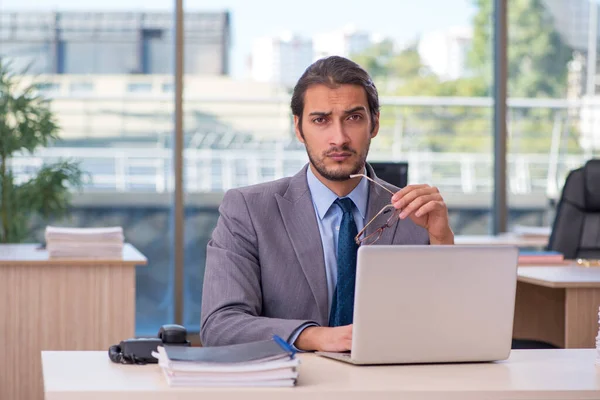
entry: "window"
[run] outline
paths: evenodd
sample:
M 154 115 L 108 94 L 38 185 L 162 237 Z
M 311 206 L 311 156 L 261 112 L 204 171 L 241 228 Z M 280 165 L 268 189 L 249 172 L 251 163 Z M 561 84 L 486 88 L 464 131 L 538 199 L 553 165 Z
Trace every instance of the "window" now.
M 150 83 L 130 83 L 128 84 L 127 85 L 127 92 L 134 93 L 144 93 L 151 92 L 152 90 L 152 84 Z
M 69 89 L 71 93 L 88 93 L 93 92 L 94 88 L 94 84 L 91 82 L 75 82 L 70 84 Z

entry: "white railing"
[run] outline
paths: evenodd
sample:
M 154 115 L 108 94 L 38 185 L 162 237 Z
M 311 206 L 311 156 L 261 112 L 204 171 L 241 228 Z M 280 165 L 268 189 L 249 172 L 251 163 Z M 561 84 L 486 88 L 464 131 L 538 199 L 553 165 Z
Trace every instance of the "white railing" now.
M 172 150 L 168 149 L 173 135 L 172 96 L 168 94 L 105 96 L 92 93 L 86 95 L 56 94 L 53 98 L 53 108 L 58 118 L 64 140 L 99 141 L 99 147 L 48 148 L 33 155 L 22 154 L 12 160 L 12 166 L 19 180 L 27 180 L 38 166 L 62 158 L 78 159 L 91 178 L 86 190 L 168 192 L 173 191 Z M 197 96 L 189 90 L 185 100 L 185 188 L 187 192 L 219 192 L 232 188 L 292 175 L 308 160 L 304 150 L 287 150 L 283 142 L 295 140 L 288 96 L 257 97 Z M 493 187 L 492 128 L 492 98 L 440 97 L 381 97 L 382 113 L 380 134 L 373 143 L 370 159 L 374 161 L 409 161 L 409 183 L 425 182 L 438 186 L 446 192 L 463 193 L 491 192 Z M 574 100 L 558 99 L 527 99 L 511 98 L 507 100 L 508 109 L 507 128 L 509 137 L 507 187 L 511 194 L 539 193 L 555 197 L 561 188 L 568 171 L 580 166 L 600 148 L 600 98 Z M 450 153 L 430 151 L 437 148 L 458 148 L 489 149 L 478 153 Z M 454 140 L 473 141 L 473 147 L 435 147 Z M 538 153 L 530 154 L 532 144 L 536 144 Z M 585 155 L 568 155 L 574 151 Z
M 169 192 L 174 189 L 172 169 L 172 150 L 166 149 L 115 148 L 51 148 L 38 151 L 34 156 L 23 154 L 11 159 L 11 167 L 20 182 L 27 180 L 41 165 L 63 159 L 79 160 L 83 169 L 89 174 L 90 180 L 86 185 L 86 191 L 114 191 L 118 192 L 137 191 Z M 280 146 L 270 150 L 237 150 L 185 149 L 185 192 L 221 192 L 230 188 L 254 184 L 293 175 L 308 161 L 304 150 L 286 150 Z M 493 159 L 491 154 L 415 152 L 395 154 L 378 151 L 370 156 L 369 161 L 407 161 L 409 165 L 409 183 L 426 183 L 438 186 L 443 192 L 464 193 L 490 192 L 493 188 Z M 561 188 L 567 172 L 584 164 L 584 156 L 561 156 L 554 168 L 549 168 L 549 156 L 542 154 L 510 154 L 507 158 L 507 190 L 513 194 L 526 194 L 537 193 L 555 197 Z
M 138 94 L 126 93 L 109 95 L 97 94 L 51 93 L 52 105 L 61 129 L 61 137 L 66 140 L 98 139 L 103 140 L 133 140 L 153 138 L 159 141 L 168 140 L 173 130 L 173 97 L 169 94 Z M 459 132 L 477 139 L 490 138 L 493 130 L 493 99 L 488 97 L 393 97 L 381 96 L 381 131 L 384 135 L 392 135 L 395 146 L 405 150 L 422 151 L 429 149 L 422 139 L 446 135 Z M 249 93 L 217 96 L 198 96 L 194 90 L 188 90 L 184 99 L 184 128 L 188 135 L 214 133 L 227 135 L 246 134 L 256 139 L 272 139 L 291 138 L 294 134 L 289 105 L 289 96 L 274 96 L 267 97 L 253 96 Z M 541 99 L 507 98 L 507 124 L 508 134 L 515 143 L 520 143 L 521 139 L 534 136 L 545 142 L 560 143 L 572 136 L 583 148 L 592 147 L 600 148 L 600 97 L 577 99 Z

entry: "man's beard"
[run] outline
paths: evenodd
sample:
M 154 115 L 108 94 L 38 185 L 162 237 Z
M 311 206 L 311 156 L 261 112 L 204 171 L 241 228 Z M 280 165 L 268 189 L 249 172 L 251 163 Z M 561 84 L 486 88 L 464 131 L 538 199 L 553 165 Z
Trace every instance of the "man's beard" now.
M 327 168 L 324 161 L 330 153 L 342 152 L 356 154 L 358 153 L 346 145 L 339 147 L 333 147 L 324 152 L 321 158 L 317 158 L 313 153 L 307 144 L 306 145 L 307 152 L 310 162 L 321 176 L 331 181 L 341 181 L 348 180 L 350 175 L 355 174 L 363 173 L 363 169 L 365 164 L 370 145 L 370 139 L 363 153 L 361 153 L 355 163 L 349 166 L 341 165 Z

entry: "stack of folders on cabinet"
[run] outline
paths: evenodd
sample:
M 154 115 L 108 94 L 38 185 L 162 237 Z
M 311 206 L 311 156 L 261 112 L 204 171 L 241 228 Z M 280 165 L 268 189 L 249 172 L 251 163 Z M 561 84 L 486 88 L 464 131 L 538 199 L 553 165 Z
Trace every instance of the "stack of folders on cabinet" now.
M 548 238 L 551 234 L 551 227 L 547 226 L 543 227 L 529 226 L 517 225 L 513 227 L 512 231 L 516 234 L 521 237 L 528 238 Z
M 123 254 L 124 238 L 122 227 L 86 228 L 77 228 L 59 227 L 47 226 L 45 233 L 46 247 L 49 257 L 56 258 L 85 258 L 108 259 L 121 259 Z
M 158 359 L 158 364 L 165 376 L 169 386 L 174 387 L 286 387 L 295 386 L 298 376 L 299 359 L 295 357 L 295 350 L 280 337 L 276 336 L 269 340 L 241 344 L 209 347 L 185 347 L 164 345 L 158 347 L 157 352 L 153 352 L 153 356 Z

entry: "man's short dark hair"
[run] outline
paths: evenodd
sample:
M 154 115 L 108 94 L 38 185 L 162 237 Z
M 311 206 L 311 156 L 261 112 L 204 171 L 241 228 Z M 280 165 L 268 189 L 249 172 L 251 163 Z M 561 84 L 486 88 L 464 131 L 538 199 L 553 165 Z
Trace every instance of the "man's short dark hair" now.
M 345 84 L 350 84 L 362 86 L 366 93 L 372 124 L 371 129 L 374 129 L 375 119 L 379 110 L 379 102 L 377 89 L 369 74 L 360 66 L 356 63 L 343 57 L 337 56 L 331 56 L 326 58 L 320 59 L 309 66 L 300 78 L 294 88 L 291 103 L 292 114 L 299 117 L 299 125 L 301 128 L 304 105 L 305 95 L 308 88 L 313 85 L 322 84 L 332 88 L 335 88 Z

